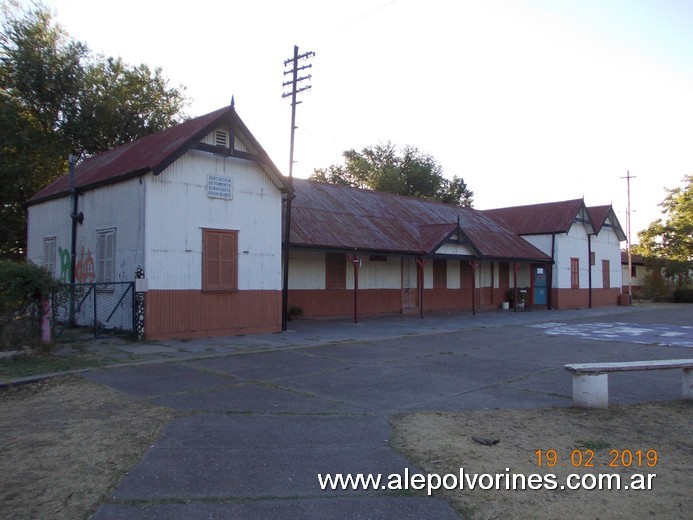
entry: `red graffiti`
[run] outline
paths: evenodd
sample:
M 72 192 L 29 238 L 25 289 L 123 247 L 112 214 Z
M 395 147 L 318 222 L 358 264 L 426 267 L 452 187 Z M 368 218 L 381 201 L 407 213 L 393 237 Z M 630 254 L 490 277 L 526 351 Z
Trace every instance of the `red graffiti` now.
M 83 245 L 82 248 L 79 259 L 75 266 L 75 280 L 79 283 L 93 283 L 95 280 L 95 271 L 94 260 L 89 249 L 85 258 L 84 247 Z

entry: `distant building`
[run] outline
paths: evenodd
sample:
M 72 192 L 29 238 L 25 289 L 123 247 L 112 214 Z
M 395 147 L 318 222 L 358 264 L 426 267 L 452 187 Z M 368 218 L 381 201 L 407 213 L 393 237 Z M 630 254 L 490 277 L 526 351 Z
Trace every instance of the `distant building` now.
M 547 296 L 549 307 L 557 309 L 588 307 L 618 304 L 621 291 L 620 242 L 625 240 L 625 235 L 611 206 L 587 208 L 582 199 L 488 210 L 484 212 L 550 256 L 553 267 L 548 273 L 547 286 L 551 288 Z
M 497 308 L 508 299 L 509 291 L 533 286 L 534 272 L 547 272 L 552 261 L 549 256 L 481 211 L 414 198 L 299 179 L 294 179 L 295 196 L 292 214 L 289 303 L 301 308 L 306 316 L 339 316 L 353 314 L 356 304 L 364 314 L 423 312 L 437 310 L 471 310 Z M 358 302 L 354 293 L 358 276 Z
M 629 272 L 628 263 L 628 257 L 627 252 L 621 252 L 622 276 L 623 282 L 623 286 L 622 290 L 624 294 L 628 294 L 629 286 L 633 293 L 634 294 L 642 288 L 644 284 L 644 278 L 648 271 L 644 259 L 641 255 L 631 255 L 631 267 Z

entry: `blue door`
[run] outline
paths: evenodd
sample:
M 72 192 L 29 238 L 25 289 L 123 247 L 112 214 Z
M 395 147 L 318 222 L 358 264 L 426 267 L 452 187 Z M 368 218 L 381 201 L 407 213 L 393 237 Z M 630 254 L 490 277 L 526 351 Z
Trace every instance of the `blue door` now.
M 533 300 L 535 305 L 547 305 L 547 269 L 543 266 L 533 266 L 534 286 Z

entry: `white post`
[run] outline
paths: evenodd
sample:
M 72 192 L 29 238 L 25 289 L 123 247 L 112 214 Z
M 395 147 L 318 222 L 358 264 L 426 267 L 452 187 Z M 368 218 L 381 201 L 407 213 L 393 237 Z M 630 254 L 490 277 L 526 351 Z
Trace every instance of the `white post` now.
M 693 400 L 693 369 L 683 369 L 683 400 Z
M 608 374 L 573 374 L 572 382 L 573 384 L 573 402 L 574 406 L 585 408 L 608 408 Z
M 40 336 L 41 342 L 47 344 L 52 342 L 51 317 L 51 297 L 46 297 L 41 301 L 40 332 Z

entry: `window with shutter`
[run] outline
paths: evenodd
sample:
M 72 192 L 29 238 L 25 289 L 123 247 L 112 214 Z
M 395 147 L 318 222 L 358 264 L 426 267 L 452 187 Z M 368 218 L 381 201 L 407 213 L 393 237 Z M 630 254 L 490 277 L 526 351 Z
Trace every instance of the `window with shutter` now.
M 609 289 L 610 287 L 610 264 L 609 260 L 602 260 L 602 270 L 603 288 L 605 289 Z
M 346 289 L 346 258 L 344 254 L 336 253 L 326 253 L 326 260 L 325 268 L 326 276 L 326 289 Z
M 467 260 L 461 260 L 460 263 L 460 288 L 471 288 L 473 285 L 473 278 L 474 274 L 473 270 L 471 266 Z
M 433 289 L 443 289 L 447 288 L 447 260 L 443 259 L 433 259 Z
M 43 247 L 43 252 L 42 265 L 46 271 L 55 277 L 55 269 L 56 247 L 56 237 L 48 237 L 44 238 Z
M 103 284 L 112 283 L 115 279 L 114 275 L 115 257 L 115 229 L 97 230 L 97 251 L 96 284 Z
M 570 258 L 571 278 L 571 289 L 580 289 L 579 268 L 579 258 Z
M 238 231 L 203 229 L 202 271 L 202 289 L 206 291 L 228 291 L 237 289 Z

